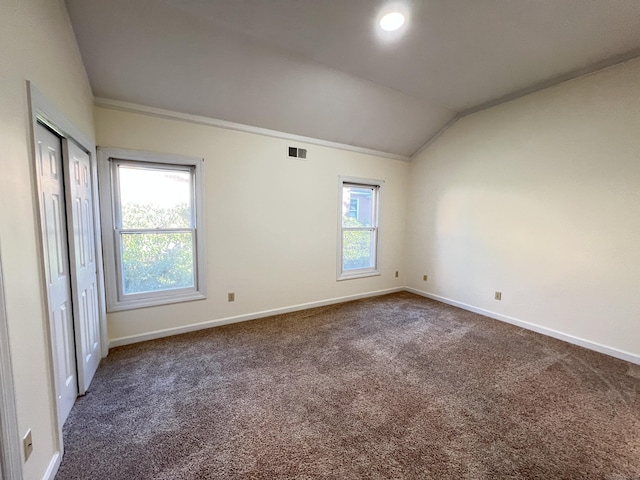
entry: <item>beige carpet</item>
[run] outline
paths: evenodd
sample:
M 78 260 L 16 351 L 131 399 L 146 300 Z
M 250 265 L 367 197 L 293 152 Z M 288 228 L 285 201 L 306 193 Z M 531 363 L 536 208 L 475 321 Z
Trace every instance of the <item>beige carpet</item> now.
M 64 429 L 65 455 L 56 479 L 356 479 L 640 479 L 640 379 L 627 375 L 630 364 L 408 293 L 402 293 L 299 312 L 113 349 L 98 371 L 88 394 L 77 401 Z

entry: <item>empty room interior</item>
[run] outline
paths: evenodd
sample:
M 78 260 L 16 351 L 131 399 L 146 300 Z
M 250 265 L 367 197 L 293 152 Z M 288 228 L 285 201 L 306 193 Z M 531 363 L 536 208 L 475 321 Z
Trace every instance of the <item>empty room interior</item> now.
M 640 479 L 640 1 L 630 0 L 0 0 L 0 129 L 3 147 L 0 192 L 0 480 L 71 479 L 399 478 L 452 479 Z

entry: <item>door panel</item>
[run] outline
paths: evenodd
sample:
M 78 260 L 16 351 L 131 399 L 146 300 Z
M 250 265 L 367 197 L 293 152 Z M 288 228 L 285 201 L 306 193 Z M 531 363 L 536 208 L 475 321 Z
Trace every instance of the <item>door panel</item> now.
M 71 328 L 72 324 L 71 309 L 69 304 L 66 302 L 58 306 L 58 310 L 54 314 L 54 321 L 56 325 L 56 331 L 60 333 L 56 339 L 58 345 L 57 350 L 59 355 L 58 364 L 60 368 L 62 383 L 64 390 L 71 389 L 74 395 L 73 398 L 75 401 L 75 377 L 76 373 L 75 362 L 75 353 L 73 350 L 73 332 Z
M 78 362 L 79 391 L 82 395 L 87 390 L 101 359 L 97 270 L 95 255 L 93 203 L 90 156 L 71 141 L 65 139 L 65 179 L 67 187 L 67 201 L 72 207 L 68 221 L 69 241 L 72 288 L 74 295 L 74 314 L 75 324 L 78 334 L 76 338 L 76 351 Z
M 65 421 L 74 403 L 78 393 L 73 319 L 69 270 L 64 192 L 62 174 L 61 139 L 38 123 L 35 133 L 36 139 L 36 152 L 39 169 L 39 181 L 41 196 L 41 209 L 43 218 L 45 255 L 50 315 L 55 379 L 58 397 L 58 411 L 61 424 Z

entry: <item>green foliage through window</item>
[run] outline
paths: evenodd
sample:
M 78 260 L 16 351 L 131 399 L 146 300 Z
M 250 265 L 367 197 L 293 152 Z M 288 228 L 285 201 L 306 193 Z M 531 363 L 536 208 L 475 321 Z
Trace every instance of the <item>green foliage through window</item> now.
M 343 230 L 343 269 L 348 270 L 372 267 L 372 239 L 373 231 L 368 230 Z M 343 218 L 343 227 L 360 227 L 362 226 L 358 220 L 350 216 Z
M 149 230 L 143 233 L 121 232 L 122 244 L 123 289 L 125 294 L 129 294 L 194 287 L 194 271 L 193 232 L 156 232 Z M 134 225 L 141 230 L 151 226 L 183 224 L 189 224 L 190 213 L 188 204 L 179 204 L 170 208 L 164 208 L 154 205 L 130 203 L 122 207 L 123 224 Z

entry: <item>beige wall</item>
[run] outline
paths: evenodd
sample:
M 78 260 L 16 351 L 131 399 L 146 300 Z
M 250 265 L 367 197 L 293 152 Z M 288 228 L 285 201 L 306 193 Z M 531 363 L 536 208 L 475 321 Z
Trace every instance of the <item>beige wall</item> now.
M 308 149 L 308 160 L 288 159 L 286 150 L 291 141 L 96 107 L 95 118 L 98 145 L 191 155 L 205 158 L 205 190 L 208 269 L 208 296 L 206 300 L 108 314 L 108 331 L 111 340 L 220 319 L 403 286 L 403 277 L 393 277 L 402 264 L 408 163 L 314 145 L 294 144 Z M 338 175 L 345 175 L 384 180 L 381 207 L 381 276 L 336 282 Z M 236 302 L 227 303 L 227 292 L 235 292 Z
M 28 428 L 32 428 L 34 449 L 32 456 L 24 466 L 24 479 L 41 479 L 55 453 L 55 427 L 50 386 L 50 371 L 45 330 L 45 310 L 40 267 L 35 198 L 32 175 L 29 131 L 30 125 L 25 81 L 29 80 L 89 137 L 93 139 L 92 97 L 63 3 L 55 0 L 1 0 L 0 31 L 0 130 L 2 150 L 0 157 L 0 232 L 7 310 L 17 403 L 19 432 L 22 436 Z
M 408 215 L 407 254 L 407 284 L 414 288 L 484 310 L 517 319 L 640 356 L 640 59 L 462 118 L 412 163 Z M 502 302 L 494 301 L 494 291 L 503 291 Z M 424 273 L 430 274 L 428 283 L 421 281 Z

